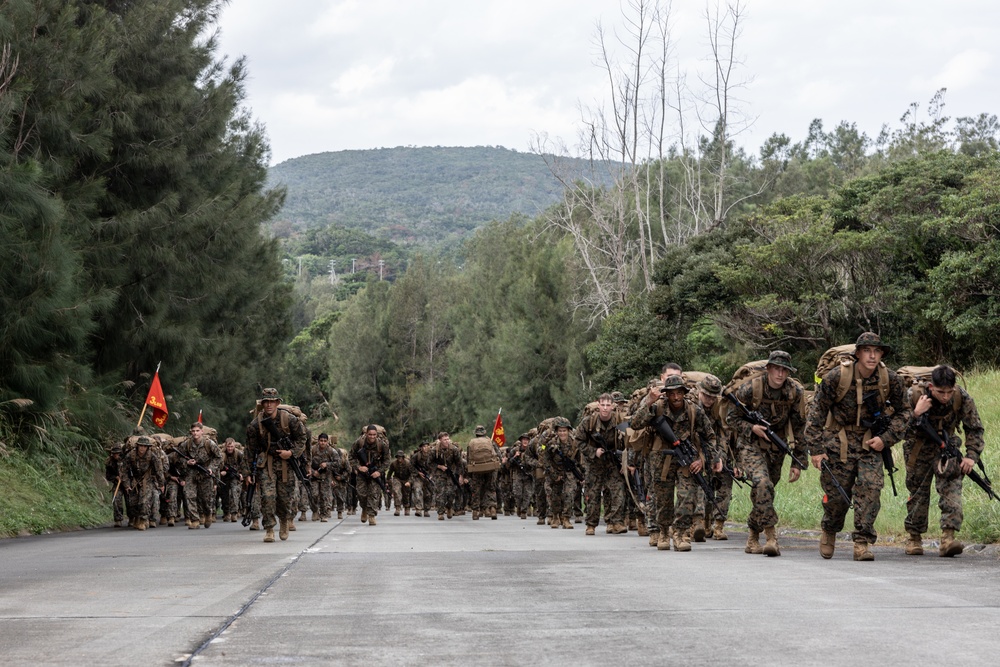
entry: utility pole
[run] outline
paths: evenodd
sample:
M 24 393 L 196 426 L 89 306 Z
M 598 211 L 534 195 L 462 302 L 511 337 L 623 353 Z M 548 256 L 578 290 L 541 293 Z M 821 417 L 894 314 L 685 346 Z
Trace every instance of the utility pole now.
M 356 258 L 352 258 L 351 263 L 352 261 L 352 268 L 351 273 L 354 274 L 355 272 L 355 268 Z
M 384 260 L 379 260 L 378 265 L 379 263 L 379 268 L 380 282 L 383 278 L 383 276 Z
M 336 260 L 330 260 L 329 267 L 330 265 L 330 281 L 331 285 L 336 285 L 337 277 L 335 272 L 335 268 Z

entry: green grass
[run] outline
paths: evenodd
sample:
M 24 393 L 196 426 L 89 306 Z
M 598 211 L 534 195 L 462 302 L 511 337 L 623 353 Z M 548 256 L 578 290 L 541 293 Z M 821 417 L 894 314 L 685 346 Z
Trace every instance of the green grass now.
M 787 460 L 781 481 L 777 488 L 775 504 L 779 517 L 779 527 L 786 528 L 818 530 L 822 516 L 821 500 L 823 493 L 819 484 L 819 472 L 812 467 L 794 484 L 787 483 L 788 465 Z M 985 447 L 983 461 L 996 489 L 1000 492 L 1000 392 L 1000 371 L 990 370 L 966 375 L 967 390 L 974 399 L 985 427 Z M 1000 541 L 1000 503 L 991 500 L 977 485 L 966 479 L 963 484 L 963 501 L 964 521 L 960 536 L 967 543 L 992 543 Z M 905 502 L 908 495 L 905 485 L 905 473 L 901 447 L 898 443 L 893 449 L 898 470 L 895 475 L 899 496 L 893 497 L 888 478 L 881 496 L 882 508 L 875 525 L 880 541 L 898 541 L 906 535 L 903 525 L 906 514 Z M 750 509 L 749 491 L 735 486 L 729 519 L 735 523 L 745 522 Z M 938 498 L 932 484 L 928 537 L 935 538 L 940 536 Z M 853 512 L 848 512 L 844 530 L 848 533 L 853 527 Z
M 0 461 L 0 488 L 4 489 L 0 497 L 0 536 L 13 536 L 26 532 L 37 534 L 49 531 L 94 526 L 111 521 L 110 495 L 99 469 L 104 460 L 96 462 L 93 468 L 66 467 L 52 460 L 29 456 L 18 450 L 10 450 Z

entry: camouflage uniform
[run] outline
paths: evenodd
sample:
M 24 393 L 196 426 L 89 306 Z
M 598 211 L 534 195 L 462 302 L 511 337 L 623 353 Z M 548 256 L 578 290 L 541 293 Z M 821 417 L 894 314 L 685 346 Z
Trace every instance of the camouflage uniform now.
M 112 447 L 109 457 L 105 460 L 105 479 L 112 486 L 113 500 L 112 507 L 114 524 L 116 527 L 121 525 L 124 519 L 123 498 L 125 494 L 122 467 L 123 464 L 122 455 L 123 450 L 120 444 Z
M 512 447 L 508 459 L 508 465 L 511 469 L 512 479 L 512 494 L 515 510 L 520 518 L 525 519 L 530 508 L 534 491 L 534 480 L 533 469 L 526 464 L 527 460 L 524 456 L 528 446 L 528 440 L 525 435 L 524 440 L 520 440 Z
M 315 498 L 315 504 L 312 508 L 313 519 L 325 520 L 329 518 L 332 512 L 333 504 L 333 480 L 340 457 L 338 452 L 327 444 L 325 445 L 318 445 L 313 449 L 310 464 L 310 483 L 312 487 L 311 496 Z
M 689 467 L 680 468 L 671 448 L 671 443 L 666 443 L 657 434 L 648 458 L 656 496 L 655 523 L 660 533 L 659 543 L 669 545 L 669 536 L 672 529 L 675 548 L 684 548 L 679 545 L 687 543 L 695 512 L 699 486 Z M 643 399 L 631 422 L 633 429 L 649 428 L 656 417 L 663 414 L 678 440 L 690 440 L 706 468 L 721 460 L 717 450 L 716 436 L 708 417 L 701 407 L 687 402 L 676 412 L 670 409 L 664 397 L 652 402 L 648 397 Z M 685 388 L 681 380 L 677 386 L 665 385 L 665 389 Z
M 168 521 L 168 525 L 172 525 L 175 520 L 181 516 L 182 510 L 187 518 L 191 516 L 185 511 L 187 504 L 184 488 L 186 484 L 186 468 L 182 454 L 171 450 L 167 452 L 167 466 L 165 470 L 164 508 Z M 181 507 L 182 499 L 184 507 Z
M 283 459 L 274 452 L 286 450 L 277 442 L 272 442 L 272 436 L 262 423 L 267 416 L 261 411 L 248 426 L 246 433 L 246 446 L 249 459 L 255 462 L 257 490 L 255 496 L 259 497 L 263 527 L 270 532 L 277 522 L 284 526 L 293 518 L 293 497 L 296 490 L 296 478 L 289 459 Z M 303 424 L 295 415 L 279 407 L 274 417 L 275 426 L 291 441 L 288 445 L 292 457 L 298 457 L 304 453 L 308 436 Z M 275 390 L 271 389 L 264 392 L 262 401 L 280 401 Z
M 561 441 L 557 432 L 560 423 L 564 422 L 566 429 L 570 428 L 568 420 L 562 420 L 546 434 L 544 442 L 539 448 L 540 458 L 545 476 L 544 485 L 550 523 L 553 527 L 561 524 L 563 528 L 573 528 L 569 521 L 573 514 L 573 507 L 579 482 L 572 472 L 566 467 L 566 461 L 578 461 L 578 449 L 571 433 L 567 435 L 566 441 Z
M 419 515 L 428 516 L 433 502 L 432 464 L 430 458 L 430 449 L 424 450 L 423 445 L 409 457 L 410 464 L 414 473 L 411 477 L 411 492 L 414 510 Z
M 859 363 L 847 361 L 829 371 L 824 377 L 809 408 L 806 431 L 808 440 L 807 446 L 813 455 L 826 454 L 831 471 L 854 502 L 854 529 L 852 536 L 856 546 L 865 549 L 877 539 L 874 525 L 881 506 L 880 497 L 884 482 L 884 469 L 881 455 L 863 444 L 872 435 L 863 422 L 872 419 L 869 409 L 858 398 L 860 384 L 861 393 L 879 392 L 880 375 L 884 372 L 888 379 L 887 399 L 893 411 L 889 428 L 881 437 L 885 446 L 890 447 L 903 438 L 910 411 L 905 399 L 903 385 L 898 375 L 882 365 L 867 379 L 860 375 Z M 820 528 L 827 534 L 835 534 L 843 529 L 848 506 L 826 472 L 820 473 L 824 495 L 824 513 Z M 884 347 L 874 334 L 863 334 L 858 340 L 858 344 Z M 838 402 L 837 395 L 842 373 L 851 374 L 847 391 Z M 829 414 L 831 428 L 826 427 Z
M 122 467 L 124 474 L 123 485 L 129 494 L 129 505 L 135 508 L 136 516 L 136 527 L 143 530 L 148 526 L 148 522 L 154 520 L 154 507 L 156 490 L 163 485 L 164 480 L 162 462 L 158 452 L 151 446 L 151 442 L 147 436 L 140 436 L 137 444 L 126 456 Z
M 392 495 L 395 508 L 395 515 L 399 515 L 400 509 L 404 508 L 408 516 L 412 502 L 412 486 L 413 470 L 402 451 L 398 451 L 394 461 L 389 465 L 387 477 L 391 480 Z
M 470 503 L 474 519 L 481 515 L 495 517 L 497 508 L 497 492 L 498 470 L 483 472 L 469 472 L 467 478 L 469 483 Z M 469 441 L 466 451 L 466 467 L 475 447 L 489 449 L 495 462 L 500 462 L 500 451 L 498 447 L 486 434 L 485 426 L 478 426 L 475 430 L 475 437 Z
M 239 513 L 240 497 L 243 487 L 240 475 L 245 466 L 243 452 L 235 447 L 232 452 L 228 452 L 225 446 L 221 449 L 222 458 L 219 469 L 220 479 L 219 489 L 222 496 L 222 506 L 225 520 L 227 516 L 231 521 L 235 521 Z
M 190 435 L 176 448 L 184 454 L 185 483 L 184 488 L 188 510 L 188 518 L 192 524 L 204 523 L 206 528 L 210 525 L 215 516 L 215 479 L 192 465 L 187 465 L 187 460 L 194 460 L 213 475 L 217 475 L 222 456 L 218 446 L 214 440 L 203 434 L 197 444 Z
M 513 483 L 514 471 L 509 459 L 514 453 L 516 449 L 516 445 L 510 445 L 502 448 L 501 466 L 498 476 L 498 505 L 502 510 L 505 516 L 515 513 L 516 509 L 516 504 L 513 492 Z
M 452 445 L 447 445 L 440 441 L 431 448 L 430 461 L 432 465 L 433 481 L 435 492 L 435 505 L 439 519 L 447 514 L 448 518 L 452 517 L 456 509 L 457 489 L 452 477 L 460 475 L 461 465 L 461 456 L 458 448 Z M 446 466 L 449 470 L 443 471 L 437 466 Z
M 908 423 L 903 451 L 906 463 L 906 485 L 909 492 L 907 503 L 907 514 L 904 525 L 909 533 L 927 533 L 931 479 L 933 475 L 939 497 L 940 525 L 942 530 L 960 531 L 963 521 L 962 498 L 962 475 L 956 465 L 943 466 L 943 474 L 935 467 L 942 455 L 936 443 L 929 441 L 917 425 L 917 420 L 912 417 Z M 965 433 L 965 456 L 975 462 L 980 460 L 985 446 L 984 429 L 973 398 L 961 387 L 955 385 L 954 392 L 960 396 L 961 407 L 957 414 L 951 403 L 943 404 L 932 398 L 932 406 L 922 417 L 929 420 L 930 424 L 939 435 L 944 432 L 957 449 L 961 447 L 961 439 L 956 433 L 959 423 Z M 910 388 L 907 404 L 913 407 L 921 394 L 931 395 L 929 389 L 916 385 Z
M 367 435 L 360 436 L 354 443 L 350 451 L 349 458 L 352 469 L 356 472 L 356 481 L 355 486 L 362 511 L 362 519 L 368 519 L 370 524 L 374 525 L 374 518 L 378 513 L 381 506 L 383 495 L 382 485 L 384 481 L 390 458 L 390 451 L 388 443 L 384 436 L 377 432 L 374 441 L 369 441 Z M 362 450 L 367 461 L 367 466 L 360 461 Z M 368 474 L 359 471 L 359 467 L 368 467 Z M 379 474 L 378 478 L 370 477 L 376 470 Z
M 584 417 L 575 431 L 576 443 L 584 458 L 586 471 L 585 484 L 586 490 L 585 503 L 587 528 L 596 528 L 599 524 L 602 505 L 608 532 L 623 533 L 627 532 L 625 525 L 625 479 L 621 471 L 621 456 L 625 454 L 621 434 L 617 427 L 619 421 L 617 412 L 613 411 L 607 421 L 600 420 L 600 414 L 596 412 Z M 595 455 L 598 448 L 606 450 L 600 458 Z
M 777 526 L 778 516 L 774 508 L 775 488 L 781 478 L 785 455 L 778 446 L 755 435 L 752 430 L 752 425 L 737 407 L 729 411 L 728 424 L 736 434 L 739 466 L 750 479 L 752 486 L 751 493 L 752 509 L 746 522 L 751 531 L 762 532 L 767 528 Z M 759 411 L 765 420 L 769 422 L 774 433 L 785 440 L 798 460 L 804 462 L 808 457 L 802 447 L 804 440 L 803 431 L 805 423 L 800 409 L 803 399 L 803 388 L 787 377 L 779 389 L 771 388 L 765 375 L 744 382 L 735 391 L 735 397 L 751 411 Z M 754 383 L 760 383 L 761 397 L 759 404 L 754 403 Z M 792 437 L 787 437 L 790 424 Z
M 531 471 L 533 489 L 533 497 L 532 502 L 539 525 L 544 524 L 545 518 L 548 514 L 548 506 L 545 485 L 544 469 L 540 457 L 540 448 L 543 443 L 546 434 L 542 433 L 532 437 L 523 453 L 525 467 Z

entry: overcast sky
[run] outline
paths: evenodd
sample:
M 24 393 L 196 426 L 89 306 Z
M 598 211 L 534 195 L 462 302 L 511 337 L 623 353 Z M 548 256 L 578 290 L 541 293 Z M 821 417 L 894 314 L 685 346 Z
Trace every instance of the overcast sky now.
M 235 0 L 222 12 L 220 54 L 247 57 L 249 63 L 248 104 L 267 128 L 275 163 L 310 153 L 398 146 L 463 146 L 496 145 L 527 152 L 534 135 L 544 133 L 575 145 L 583 104 L 591 107 L 609 95 L 606 75 L 595 64 L 595 29 L 599 20 L 609 32 L 623 27 L 622 11 L 617 0 Z M 749 0 L 737 50 L 744 62 L 740 76 L 751 81 L 738 94 L 743 109 L 756 120 L 736 141 L 753 154 L 774 131 L 802 141 L 813 118 L 821 118 L 827 130 L 846 119 L 874 138 L 884 122 L 895 126 L 912 101 L 920 103 L 922 112 L 937 88 L 947 87 L 945 114 L 954 117 L 1000 112 L 1000 3 L 995 0 Z M 675 0 L 672 11 L 675 64 L 693 83 L 710 65 L 704 15 L 706 4 L 700 0 Z

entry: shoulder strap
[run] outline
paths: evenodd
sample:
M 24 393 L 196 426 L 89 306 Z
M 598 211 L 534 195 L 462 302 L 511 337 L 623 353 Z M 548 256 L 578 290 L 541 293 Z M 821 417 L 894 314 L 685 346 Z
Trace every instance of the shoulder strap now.
M 752 393 L 752 401 L 751 410 L 756 410 L 760 405 L 763 398 L 763 375 L 759 375 L 751 379 Z
M 878 389 L 880 396 L 880 403 L 883 404 L 888 400 L 890 390 L 889 381 L 889 374 L 884 362 L 880 362 L 878 369 L 879 376 L 878 381 Z
M 843 360 L 840 366 L 840 377 L 834 402 L 839 402 L 845 397 L 847 393 L 854 375 L 854 362 L 849 360 Z

